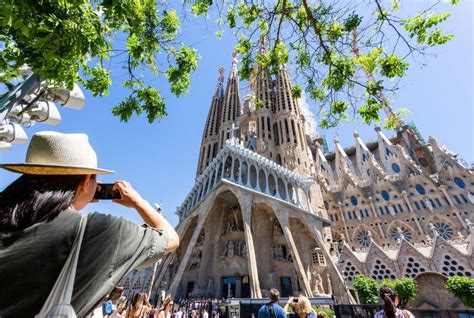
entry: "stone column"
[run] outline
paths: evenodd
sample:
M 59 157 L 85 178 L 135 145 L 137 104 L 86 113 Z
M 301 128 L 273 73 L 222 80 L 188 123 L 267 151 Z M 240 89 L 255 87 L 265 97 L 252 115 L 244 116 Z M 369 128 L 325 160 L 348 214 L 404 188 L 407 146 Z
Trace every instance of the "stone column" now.
M 344 229 L 347 241 L 350 242 L 352 241 L 352 239 L 349 235 L 347 228 L 347 224 L 346 226 L 344 211 L 342 202 L 339 201 L 337 202 L 338 204 Z
M 243 216 L 244 230 L 245 237 L 247 249 L 247 260 L 249 272 L 250 278 L 249 276 L 250 284 L 251 298 L 262 298 L 262 295 L 259 282 L 258 271 L 254 245 L 253 239 L 251 231 L 251 220 L 252 198 L 250 195 L 244 195 L 239 202 L 241 206 L 242 216 Z
M 282 211 L 278 209 L 275 214 L 276 214 L 279 222 L 282 227 L 286 240 L 290 248 L 293 259 L 293 263 L 295 267 L 297 273 L 299 277 L 303 283 L 303 291 L 306 297 L 313 297 L 310 284 L 304 270 L 303 264 L 301 260 L 289 226 L 289 220 L 288 211 Z
M 207 202 L 213 203 L 215 197 L 208 197 L 209 201 L 203 202 L 199 208 L 200 209 L 198 219 L 198 221 L 188 245 L 178 268 L 178 270 L 174 277 L 172 282 L 168 291 L 170 297 L 173 299 L 177 291 L 178 286 L 180 282 L 185 269 L 188 263 L 194 247 L 200 234 L 206 219 L 209 212 L 210 206 Z
M 168 269 L 169 265 L 176 255 L 176 251 L 173 251 L 173 252 L 169 254 L 165 257 L 164 261 L 160 267 L 157 278 L 156 279 L 154 283 L 153 281 L 153 286 L 159 286 L 165 274 Z M 189 225 L 189 219 L 185 219 L 182 223 L 178 225 L 178 227 L 176 231 L 179 237 L 183 237 Z

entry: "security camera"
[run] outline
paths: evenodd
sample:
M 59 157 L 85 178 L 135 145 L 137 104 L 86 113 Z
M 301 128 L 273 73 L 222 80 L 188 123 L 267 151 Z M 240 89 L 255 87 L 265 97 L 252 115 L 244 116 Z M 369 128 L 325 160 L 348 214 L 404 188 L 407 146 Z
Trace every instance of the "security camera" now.
M 61 116 L 58 109 L 54 103 L 50 101 L 37 101 L 31 108 L 26 111 L 29 114 L 31 121 L 42 122 L 46 124 L 55 125 L 59 124 L 61 120 Z
M 21 126 L 21 125 L 17 124 L 3 123 L 5 124 L 0 124 L 0 142 L 5 142 L 19 144 L 23 144 L 27 142 L 28 138 L 27 134 Z
M 75 83 L 71 92 L 66 88 L 55 88 L 48 91 L 47 99 L 53 100 L 59 103 L 65 107 L 78 110 L 82 109 L 85 104 L 85 97 L 82 91 L 79 86 Z

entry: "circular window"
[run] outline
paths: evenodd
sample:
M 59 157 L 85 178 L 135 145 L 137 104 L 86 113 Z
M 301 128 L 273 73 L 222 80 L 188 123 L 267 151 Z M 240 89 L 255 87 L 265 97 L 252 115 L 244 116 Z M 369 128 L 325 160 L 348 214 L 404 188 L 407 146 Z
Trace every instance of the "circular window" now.
M 350 201 L 351 199 L 351 202 L 355 207 L 358 203 L 358 201 L 356 197 L 355 196 L 351 196 Z
M 365 247 L 367 247 L 369 246 L 371 241 L 368 231 L 363 230 L 365 231 L 360 231 L 357 235 L 357 240 L 359 244 Z
M 401 238 L 401 235 L 403 235 L 404 239 L 411 242 L 412 236 L 411 232 L 407 229 L 403 227 L 399 229 L 397 228 L 393 228 L 391 231 L 391 238 L 396 241 L 400 238 Z
M 390 196 L 388 192 L 384 190 L 381 192 L 381 194 L 382 196 L 385 201 L 389 201 L 390 200 Z
M 424 195 L 426 192 L 425 188 L 420 184 L 417 184 L 415 187 L 416 191 L 421 195 Z
M 463 189 L 465 188 L 465 184 L 463 180 L 461 178 L 457 177 L 455 177 L 453 181 L 454 181 L 455 184 L 459 187 Z
M 440 237 L 446 240 L 448 240 L 452 238 L 454 233 L 453 229 L 448 225 L 444 223 L 435 223 L 434 225 Z M 449 259 L 447 256 L 446 259 Z
M 400 171 L 401 170 L 399 165 L 395 163 L 394 162 L 391 166 L 393 171 L 396 173 L 399 173 Z

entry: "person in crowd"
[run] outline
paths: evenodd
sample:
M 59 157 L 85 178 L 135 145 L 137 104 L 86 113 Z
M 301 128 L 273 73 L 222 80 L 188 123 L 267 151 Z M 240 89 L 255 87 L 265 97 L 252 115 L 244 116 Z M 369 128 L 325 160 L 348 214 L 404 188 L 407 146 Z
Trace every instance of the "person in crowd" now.
M 202 318 L 209 318 L 209 315 L 206 309 L 203 309 L 202 312 Z
M 280 298 L 280 294 L 278 290 L 276 289 L 271 289 L 269 293 L 269 298 L 270 302 L 262 306 L 259 310 L 258 314 L 258 318 L 286 318 L 286 316 L 285 312 L 282 307 L 278 305 L 278 302 Z
M 28 148 L 25 163 L 10 163 L 0 164 L 1 168 L 23 174 L 0 193 L 0 282 L 0 317 L 34 317 L 41 309 L 58 277 L 75 241 L 81 220 L 81 212 L 93 199 L 98 183 L 95 175 L 113 172 L 97 168 L 97 157 L 85 134 L 65 134 L 54 132 L 39 132 L 33 136 Z M 119 192 L 120 198 L 112 201 L 135 210 L 146 225 L 141 226 L 121 218 L 95 213 L 88 214 L 77 266 L 71 303 L 78 317 L 83 317 L 96 308 L 126 274 L 135 268 L 151 266 L 164 254 L 176 249 L 179 244 L 179 238 L 173 227 L 126 181 L 120 180 L 115 182 L 113 189 Z M 25 295 L 25 288 L 35 292 Z
M 175 318 L 182 318 L 183 316 L 183 312 L 181 308 L 182 307 L 179 307 L 176 312 L 175 314 Z
M 119 286 L 118 286 L 113 289 L 113 291 L 106 298 L 103 303 L 102 309 L 102 313 L 104 318 L 116 318 L 115 315 L 117 314 L 119 306 L 119 300 L 122 296 L 123 292 L 123 287 Z
M 407 310 L 400 310 L 397 306 L 397 296 L 395 292 L 392 288 L 386 286 L 382 286 L 379 290 L 380 297 L 383 303 L 383 309 L 375 313 L 374 318 L 414 318 L 413 314 Z
M 324 312 L 322 311 L 317 313 L 317 318 L 328 318 L 328 315 Z
M 157 318 L 170 318 L 173 311 L 173 302 L 171 298 L 166 298 L 163 303 L 162 307 L 158 310 Z
M 125 318 L 142 318 L 146 317 L 148 308 L 146 298 L 146 293 L 136 293 L 133 299 L 131 304 L 127 307 L 126 314 Z
M 297 297 L 289 297 L 288 303 L 286 304 L 284 308 L 285 312 L 287 312 L 289 307 L 293 310 L 292 311 L 288 316 L 290 318 L 317 318 L 317 316 L 308 298 L 304 296 L 301 296 Z

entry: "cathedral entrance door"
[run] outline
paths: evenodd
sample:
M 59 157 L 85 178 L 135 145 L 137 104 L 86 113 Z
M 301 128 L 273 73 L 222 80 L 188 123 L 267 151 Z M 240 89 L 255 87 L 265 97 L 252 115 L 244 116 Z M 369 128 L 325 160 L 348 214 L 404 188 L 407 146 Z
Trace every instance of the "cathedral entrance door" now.
M 292 292 L 292 287 L 291 278 L 289 277 L 280 277 L 281 289 L 281 293 L 282 297 L 288 297 L 292 295 L 293 291 Z
M 227 277 L 223 278 L 223 297 L 227 299 L 235 297 L 234 298 L 238 297 L 237 296 L 236 293 L 237 281 L 240 280 L 236 277 Z

